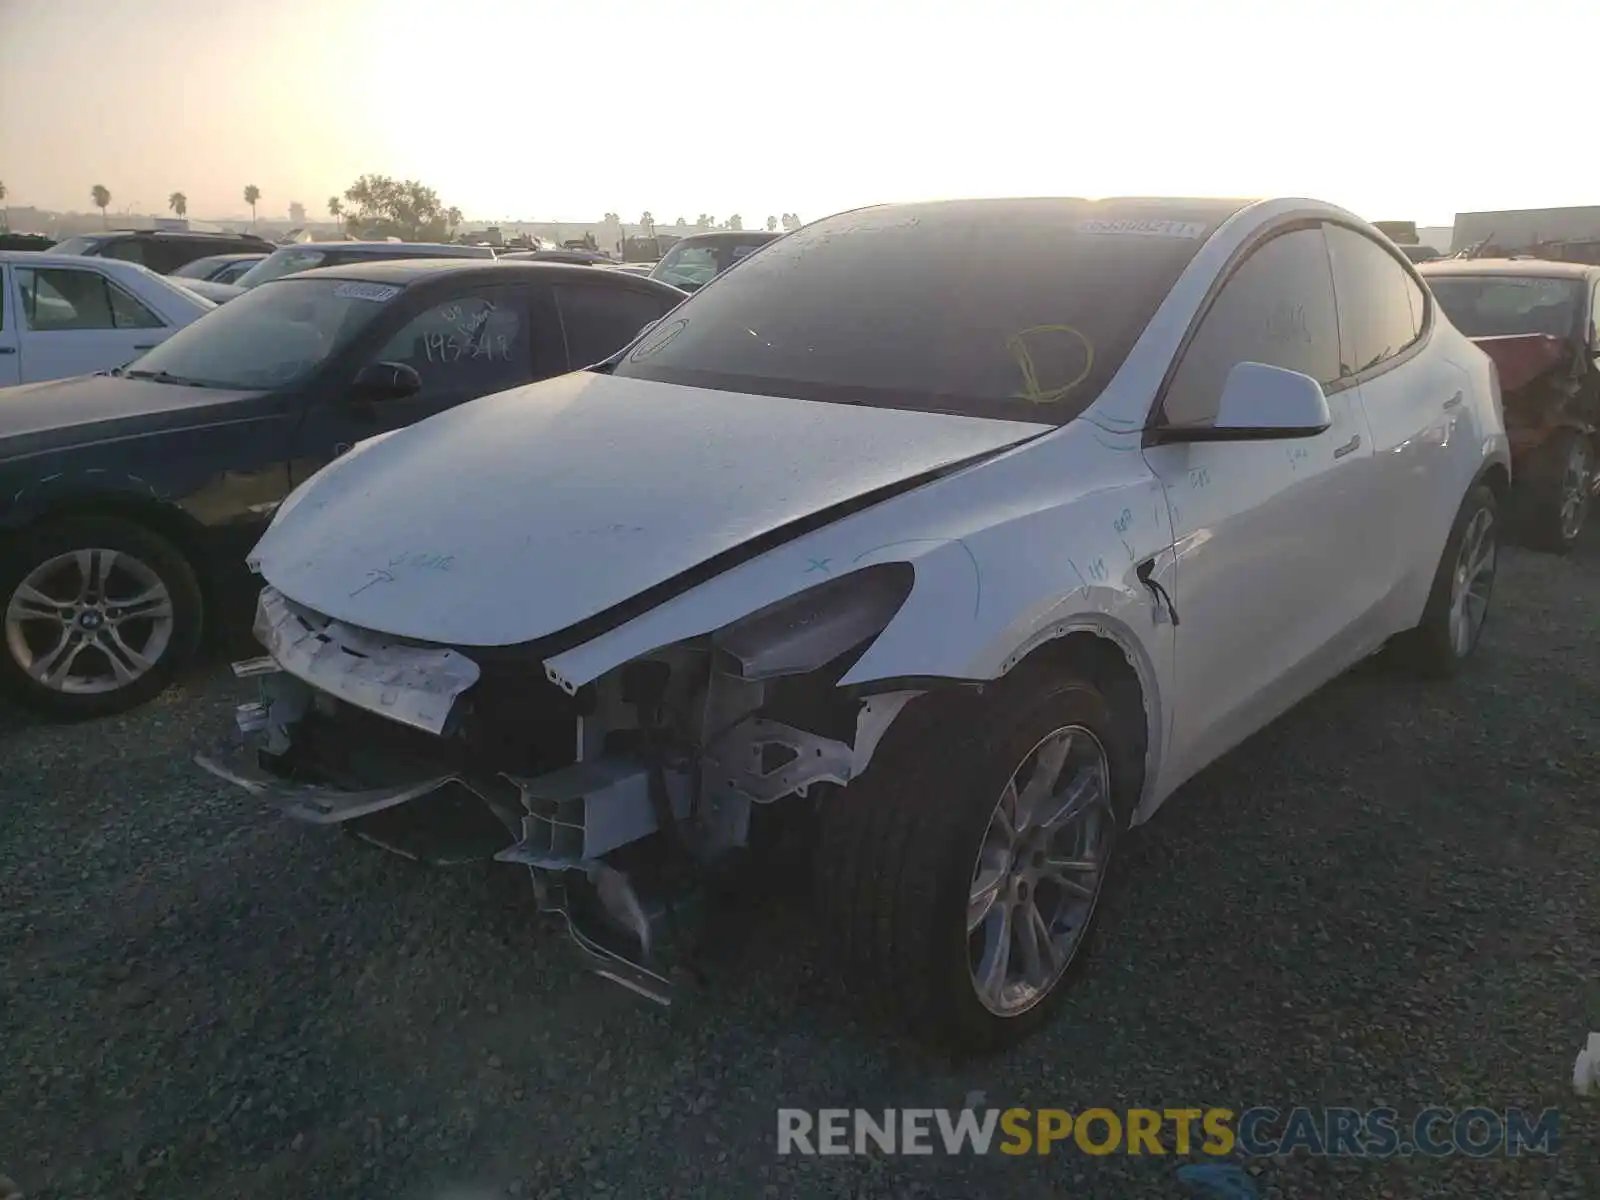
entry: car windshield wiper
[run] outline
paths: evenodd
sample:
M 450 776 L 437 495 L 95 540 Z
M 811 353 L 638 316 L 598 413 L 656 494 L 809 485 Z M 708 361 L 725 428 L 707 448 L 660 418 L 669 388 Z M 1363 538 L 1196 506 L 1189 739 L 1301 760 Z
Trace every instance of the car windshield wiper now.
M 175 375 L 166 371 L 154 371 L 134 369 L 129 369 L 122 372 L 125 378 L 144 379 L 173 385 L 205 388 L 213 386 L 204 382 Z

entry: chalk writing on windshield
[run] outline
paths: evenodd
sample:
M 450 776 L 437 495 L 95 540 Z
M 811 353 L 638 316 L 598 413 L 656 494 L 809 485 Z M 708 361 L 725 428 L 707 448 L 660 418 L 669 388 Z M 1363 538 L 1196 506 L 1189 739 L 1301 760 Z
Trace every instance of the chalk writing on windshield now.
M 1024 381 L 1019 398 L 1039 404 L 1055 403 L 1063 399 L 1086 379 L 1092 370 L 1095 357 L 1094 346 L 1088 337 L 1071 325 L 1039 325 L 1021 331 L 1006 338 L 1006 345 L 1015 360 Z M 1080 371 L 1064 383 L 1048 377 L 1041 382 L 1031 341 L 1040 348 L 1047 338 L 1059 344 L 1064 340 L 1081 344 L 1084 362 Z

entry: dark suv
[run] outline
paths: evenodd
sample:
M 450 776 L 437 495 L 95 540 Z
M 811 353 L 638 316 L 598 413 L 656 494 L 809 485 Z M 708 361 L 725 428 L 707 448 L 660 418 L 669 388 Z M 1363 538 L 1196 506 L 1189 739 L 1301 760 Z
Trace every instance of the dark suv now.
M 50 249 L 52 253 L 105 257 L 138 263 L 160 274 L 167 274 L 190 262 L 207 256 L 236 253 L 270 253 L 277 248 L 275 244 L 255 235 L 200 232 L 179 230 L 123 230 L 69 237 Z

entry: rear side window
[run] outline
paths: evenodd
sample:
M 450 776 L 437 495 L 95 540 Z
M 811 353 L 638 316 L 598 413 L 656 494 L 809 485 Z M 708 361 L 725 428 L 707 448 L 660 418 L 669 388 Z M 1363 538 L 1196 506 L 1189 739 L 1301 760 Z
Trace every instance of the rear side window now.
M 18 268 L 17 275 L 28 326 L 34 331 L 47 332 L 151 328 L 163 326 L 164 322 L 135 297 L 94 271 L 53 268 Z
M 555 292 L 570 366 L 575 369 L 589 366 L 607 359 L 631 342 L 647 324 L 663 316 L 676 302 L 636 290 L 595 285 L 557 285 Z
M 146 246 L 144 264 L 150 269 L 160 274 L 167 274 L 189 261 L 213 253 L 215 249 L 214 245 L 207 243 L 197 244 L 189 239 L 170 237 L 157 237 L 149 240 Z
M 494 288 L 484 293 L 457 297 L 431 307 L 411 319 L 372 360 L 378 362 L 404 363 L 417 370 L 426 392 L 441 395 L 483 395 L 529 382 L 533 375 L 533 355 L 527 311 L 520 299 Z
M 115 328 L 124 329 L 157 328 L 164 326 L 165 322 L 133 295 L 112 281 L 107 280 L 106 284 L 109 294 L 112 313 Z
M 1277 235 L 1254 250 L 1223 285 L 1184 351 L 1167 391 L 1164 408 L 1168 424 L 1205 426 L 1215 421 L 1226 377 L 1238 362 L 1255 362 L 1301 372 L 1328 386 L 1340 375 L 1338 322 L 1332 279 L 1322 231 L 1313 227 Z
M 1328 225 L 1326 234 L 1339 304 L 1343 375 L 1354 375 L 1370 369 L 1400 354 L 1418 337 L 1421 316 L 1413 317 L 1417 301 L 1409 294 L 1414 285 L 1399 261 L 1370 238 L 1347 227 Z
M 130 237 L 113 240 L 103 245 L 99 252 L 99 256 L 150 266 L 149 257 L 146 252 L 148 243 L 143 239 Z

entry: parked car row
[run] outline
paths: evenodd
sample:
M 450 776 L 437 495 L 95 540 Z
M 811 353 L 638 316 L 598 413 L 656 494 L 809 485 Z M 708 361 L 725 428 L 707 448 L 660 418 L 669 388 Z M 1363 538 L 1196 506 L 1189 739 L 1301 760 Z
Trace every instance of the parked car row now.
M 182 230 L 117 230 L 69 237 L 50 248 L 51 253 L 113 259 L 142 265 L 159 274 L 171 274 L 194 261 L 219 255 L 240 254 L 266 255 L 276 249 L 274 243 L 253 234 L 235 234 Z
M 694 953 L 696 900 L 764 830 L 793 818 L 812 830 L 819 905 L 847 964 L 935 1042 L 969 1049 L 1015 1043 L 1049 1016 L 1089 932 L 1120 839 L 1204 767 L 1333 677 L 1380 650 L 1420 673 L 1448 678 L 1474 653 L 1490 608 L 1517 447 L 1501 411 L 1511 357 L 1472 339 L 1547 337 L 1544 292 L 1515 308 L 1530 331 L 1463 332 L 1404 253 L 1350 212 L 1305 200 L 1014 200 L 882 206 L 838 215 L 745 250 L 724 233 L 684 239 L 645 277 L 549 261 L 313 263 L 258 284 L 119 370 L 0 394 L 0 596 L 7 604 L 0 681 L 37 707 L 71 717 L 121 711 L 158 691 L 215 625 L 250 614 L 264 654 L 234 667 L 263 688 L 235 717 L 246 745 L 200 765 L 289 814 L 422 859 L 489 858 L 527 869 L 541 910 L 559 915 L 598 969 L 636 991 L 670 1002 L 673 955 Z M 1600 344 L 1562 324 L 1560 371 L 1590 370 Z
M 355 443 L 483 395 L 580 368 L 610 355 L 684 298 L 675 288 L 634 277 L 561 265 L 416 259 L 347 264 L 279 276 L 183 330 L 104 331 L 101 335 L 163 339 L 132 362 L 109 371 L 0 392 L 0 596 L 8 597 L 0 682 L 35 707 L 73 718 L 122 711 L 158 692 L 196 651 L 207 628 L 249 611 L 244 554 L 288 491 Z M 154 288 L 182 289 L 130 263 L 93 263 L 79 272 L 98 280 L 103 269 L 139 273 Z M 42 273 L 20 267 L 25 281 Z

